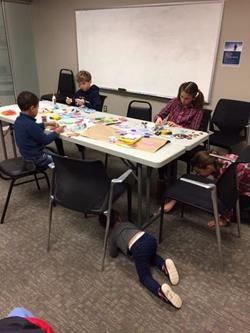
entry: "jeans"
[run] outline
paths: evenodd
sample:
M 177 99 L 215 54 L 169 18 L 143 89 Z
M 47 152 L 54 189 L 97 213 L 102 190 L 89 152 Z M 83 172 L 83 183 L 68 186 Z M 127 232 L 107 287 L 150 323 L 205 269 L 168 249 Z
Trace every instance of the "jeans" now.
M 53 160 L 52 157 L 48 154 L 44 152 L 42 152 L 42 153 L 39 157 L 35 158 L 33 158 L 31 159 L 37 167 L 43 169 L 47 168 L 50 163 L 54 161 Z
M 164 260 L 160 256 L 156 254 L 157 248 L 157 243 L 154 237 L 146 233 L 144 233 L 133 245 L 130 250 L 133 257 L 140 282 L 150 291 L 158 296 L 158 291 L 161 285 L 157 281 L 153 279 L 150 269 L 151 265 L 158 267 L 162 272 L 162 267 L 164 264 Z

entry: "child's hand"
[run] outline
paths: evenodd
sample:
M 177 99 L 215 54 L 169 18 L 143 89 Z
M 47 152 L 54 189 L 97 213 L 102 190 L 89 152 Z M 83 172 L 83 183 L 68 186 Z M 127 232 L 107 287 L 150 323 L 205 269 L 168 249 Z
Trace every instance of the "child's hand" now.
M 173 127 L 181 127 L 181 126 L 175 123 L 176 122 L 168 121 L 167 124 L 168 126 Z
M 59 127 L 59 124 L 55 121 L 52 121 L 44 123 L 44 126 L 47 127 Z
M 73 102 L 72 98 L 66 97 L 66 103 L 68 104 L 72 104 L 72 100 Z
M 55 129 L 54 131 L 58 134 L 62 133 L 63 131 L 64 133 L 64 127 L 62 126 L 60 126 L 56 128 Z
M 75 103 L 77 106 L 81 106 L 85 105 L 85 100 L 83 99 L 75 99 Z
M 155 122 L 156 127 L 157 126 L 161 125 L 163 120 L 162 119 L 161 117 L 158 117 Z

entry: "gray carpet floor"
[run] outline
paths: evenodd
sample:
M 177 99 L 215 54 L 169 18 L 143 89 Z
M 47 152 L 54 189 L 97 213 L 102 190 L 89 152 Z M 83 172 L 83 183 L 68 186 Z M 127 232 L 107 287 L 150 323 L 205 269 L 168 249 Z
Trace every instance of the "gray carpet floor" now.
M 235 224 L 222 230 L 223 252 L 225 263 L 225 273 L 219 270 L 215 232 L 207 228 L 206 224 L 210 216 L 194 209 L 188 209 L 182 220 L 177 212 L 166 217 L 164 227 L 164 240 L 159 247 L 159 253 L 164 257 L 173 257 L 180 272 L 180 284 L 173 289 L 183 298 L 183 308 L 177 310 L 152 295 L 138 283 L 136 272 L 132 261 L 120 254 L 118 258 L 113 259 L 107 256 L 104 272 L 100 272 L 100 266 L 104 232 L 98 224 L 96 217 L 90 216 L 86 220 L 82 214 L 59 207 L 55 207 L 50 254 L 46 252 L 48 225 L 48 190 L 45 182 L 41 180 L 41 191 L 37 190 L 35 183 L 19 186 L 14 189 L 4 224 L 0 226 L 0 274 L 1 278 L 0 301 L 0 316 L 4 317 L 14 306 L 23 306 L 50 323 L 57 333 L 91 332 L 95 333 L 142 332 L 150 333 L 173 332 L 219 333 L 236 332 L 246 333 L 250 331 L 250 225 L 242 225 L 242 237 L 238 239 Z M 117 176 L 126 169 L 119 159 L 110 157 L 109 162 L 109 172 L 111 176 Z M 0 179 L 0 211 L 1 213 L 8 186 L 8 182 Z M 152 179 L 152 210 L 156 210 L 155 189 L 156 171 Z M 125 216 L 125 197 L 116 204 L 116 208 Z M 104 160 L 104 155 L 88 150 L 87 158 L 99 158 Z M 154 222 L 147 230 L 157 237 L 158 222 Z M 153 274 L 161 284 L 165 281 L 164 275 L 153 269 Z M 67 145 L 66 152 L 77 156 L 76 147 Z M 133 208 L 133 216 L 136 217 L 136 193 L 134 193 Z

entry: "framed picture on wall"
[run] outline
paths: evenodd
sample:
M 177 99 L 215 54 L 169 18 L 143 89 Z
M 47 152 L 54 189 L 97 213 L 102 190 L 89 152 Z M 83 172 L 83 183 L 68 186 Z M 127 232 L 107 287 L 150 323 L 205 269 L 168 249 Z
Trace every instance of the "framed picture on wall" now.
M 241 55 L 243 46 L 243 42 L 235 41 L 225 41 L 224 45 L 224 49 L 223 56 L 222 64 L 225 65 L 239 66 L 240 62 Z

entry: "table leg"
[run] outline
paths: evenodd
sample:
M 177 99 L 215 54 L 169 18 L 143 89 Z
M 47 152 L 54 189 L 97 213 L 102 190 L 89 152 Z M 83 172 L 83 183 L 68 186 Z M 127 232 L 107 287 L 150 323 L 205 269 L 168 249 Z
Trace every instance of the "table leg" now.
M 13 152 L 15 158 L 17 157 L 17 153 L 15 141 L 14 136 L 14 130 L 12 125 L 10 125 L 10 132 L 12 144 Z
M 0 121 L 0 131 L 1 143 L 3 151 L 5 161 L 7 159 L 8 159 L 6 147 L 4 135 L 3 130 L 3 125 L 1 119 Z
M 146 221 L 144 222 L 148 223 L 150 220 L 150 188 L 152 169 L 151 167 L 147 167 L 146 172 L 147 170 L 146 179 Z
M 138 173 L 137 177 L 138 195 L 138 210 L 137 223 L 140 228 L 142 224 L 142 166 L 141 164 L 137 164 L 137 171 Z

